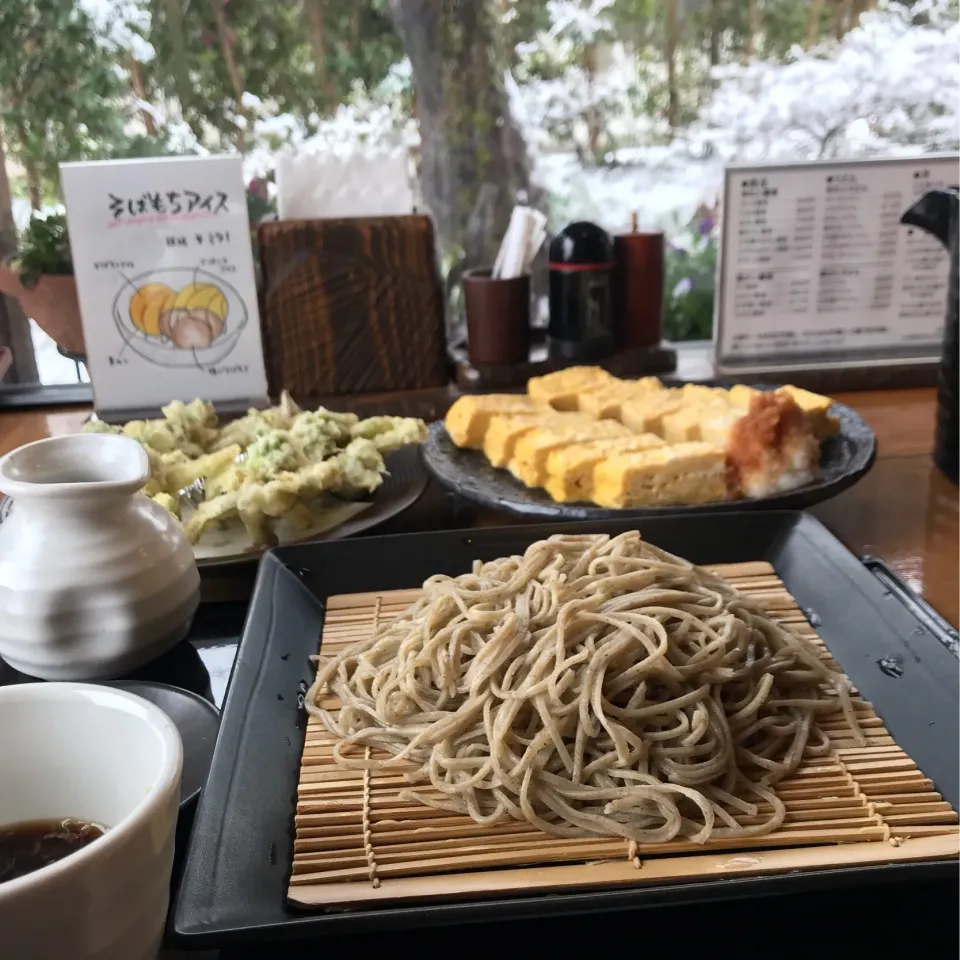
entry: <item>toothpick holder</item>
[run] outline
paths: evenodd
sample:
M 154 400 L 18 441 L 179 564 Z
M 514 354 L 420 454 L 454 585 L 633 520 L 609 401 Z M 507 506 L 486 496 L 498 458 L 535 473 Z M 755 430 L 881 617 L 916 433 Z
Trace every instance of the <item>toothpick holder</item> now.
M 493 279 L 489 268 L 469 270 L 464 275 L 463 282 L 468 338 L 468 356 L 472 363 L 488 364 L 521 363 L 527 362 L 530 354 L 530 274 L 508 279 Z

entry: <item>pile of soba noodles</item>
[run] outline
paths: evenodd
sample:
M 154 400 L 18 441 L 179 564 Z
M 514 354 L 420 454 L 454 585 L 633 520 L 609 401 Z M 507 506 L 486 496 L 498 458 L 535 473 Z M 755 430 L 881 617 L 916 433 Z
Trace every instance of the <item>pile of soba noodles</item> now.
M 784 806 L 770 786 L 796 770 L 802 756 L 827 753 L 828 741 L 815 722 L 822 713 L 842 709 L 859 739 L 847 680 L 821 662 L 815 647 L 775 622 L 723 580 L 649 544 L 632 532 L 618 535 L 555 536 L 532 545 L 524 555 L 475 564 L 472 573 L 456 577 L 436 576 L 425 582 L 422 599 L 369 638 L 337 655 L 318 657 L 318 673 L 306 705 L 337 737 L 335 760 L 346 767 L 390 770 L 399 764 L 415 786 L 403 795 L 437 808 L 464 813 L 483 824 L 516 818 L 557 836 L 614 835 L 647 845 L 677 838 L 702 843 L 712 837 L 746 837 L 768 833 L 784 822 Z M 317 708 L 318 696 L 335 694 L 343 704 L 336 713 Z

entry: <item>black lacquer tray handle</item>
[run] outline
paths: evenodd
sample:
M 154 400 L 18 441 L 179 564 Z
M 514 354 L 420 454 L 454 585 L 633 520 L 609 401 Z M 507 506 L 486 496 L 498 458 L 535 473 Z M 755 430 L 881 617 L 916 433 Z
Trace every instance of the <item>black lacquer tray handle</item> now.
M 893 596 L 897 598 L 918 621 L 956 657 L 960 658 L 960 633 L 941 615 L 902 580 L 884 561 L 877 557 L 866 555 L 861 558 L 864 565 L 883 585 Z

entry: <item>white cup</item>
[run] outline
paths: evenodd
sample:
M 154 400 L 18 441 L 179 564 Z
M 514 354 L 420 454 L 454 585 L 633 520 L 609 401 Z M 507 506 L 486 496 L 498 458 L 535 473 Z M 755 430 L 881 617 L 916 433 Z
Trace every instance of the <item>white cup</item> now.
M 155 706 L 121 689 L 80 683 L 37 683 L 0 687 L 0 828 L 25 821 L 72 817 L 106 826 L 106 834 L 64 859 L 0 885 L 0 956 L 7 960 L 153 960 L 159 951 L 168 905 L 182 762 L 182 743 L 173 722 Z

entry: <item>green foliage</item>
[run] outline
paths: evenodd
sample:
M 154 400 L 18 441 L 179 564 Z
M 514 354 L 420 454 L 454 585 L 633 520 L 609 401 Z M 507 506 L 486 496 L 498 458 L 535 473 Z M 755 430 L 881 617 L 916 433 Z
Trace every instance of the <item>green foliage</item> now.
M 665 338 L 672 341 L 706 340 L 712 337 L 717 246 L 711 223 L 705 221 L 690 229 L 684 246 L 670 243 L 667 248 L 666 273 Z
M 271 112 L 292 114 L 305 118 L 333 113 L 358 82 L 371 89 L 403 55 L 384 0 L 360 3 L 348 0 L 281 0 L 268 4 L 258 0 L 230 0 L 222 6 L 228 32 L 221 38 L 210 3 L 181 0 L 151 0 L 152 26 L 147 36 L 157 54 L 144 69 L 151 90 L 179 100 L 183 116 L 198 139 L 214 147 L 241 146 L 248 119 L 236 95 L 236 85 L 271 104 Z M 228 46 L 236 63 L 238 77 L 231 77 L 223 50 Z
M 59 163 L 63 161 L 146 155 L 165 152 L 162 140 L 128 132 L 128 126 L 134 110 L 129 88 L 96 42 L 94 24 L 73 0 L 17 0 L 0 4 L 0 98 L 8 156 L 25 169 L 31 202 L 34 207 L 59 194 Z
M 666 4 L 663 0 L 618 0 L 609 11 L 608 16 L 613 25 L 617 38 L 639 50 L 661 42 Z
M 72 275 L 73 269 L 65 216 L 59 215 L 34 216 L 20 238 L 18 255 L 13 264 L 25 286 L 32 289 L 42 275 Z
M 329 113 L 345 100 L 356 81 L 368 89 L 373 88 L 385 77 L 390 67 L 403 58 L 403 51 L 391 19 L 387 0 L 367 0 L 361 4 L 354 0 L 329 0 L 325 5 L 325 47 L 327 51 L 327 72 L 333 83 L 323 110 Z

